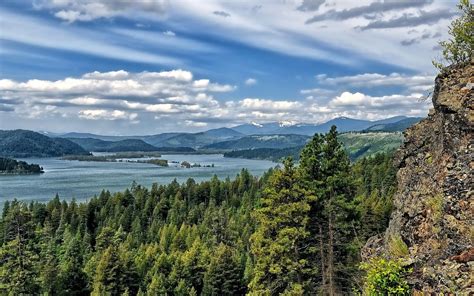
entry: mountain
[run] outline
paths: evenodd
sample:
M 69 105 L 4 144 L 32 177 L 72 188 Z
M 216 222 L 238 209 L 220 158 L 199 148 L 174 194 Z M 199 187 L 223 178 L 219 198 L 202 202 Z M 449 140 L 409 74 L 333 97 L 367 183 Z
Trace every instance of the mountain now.
M 194 133 L 181 133 L 174 136 L 168 138 L 156 144 L 156 146 L 161 147 L 185 147 L 200 148 L 205 146 L 211 144 L 227 140 L 232 140 L 240 138 L 245 135 L 232 129 L 228 128 L 220 128 L 216 129 L 212 129 L 204 132 Z
M 150 151 L 158 151 L 157 147 L 151 145 L 147 143 L 142 140 L 136 139 L 128 139 L 116 141 L 107 141 L 91 138 L 69 138 L 67 139 L 79 145 L 83 148 L 88 151 L 95 152 L 118 152 L 141 151 L 145 152 Z
M 419 121 L 421 119 L 402 116 L 397 116 L 376 121 L 361 120 L 345 117 L 338 117 L 321 124 L 304 124 L 306 123 L 296 124 L 293 122 L 276 122 L 260 124 L 256 123 L 240 125 L 231 128 L 239 132 L 247 135 L 262 134 L 295 134 L 312 136 L 316 133 L 327 133 L 332 125 L 336 125 L 339 132 L 348 132 L 352 131 L 356 132 L 365 130 L 373 126 L 386 125 L 391 125 L 392 131 L 397 131 L 403 127 Z M 396 127 L 396 123 L 400 123 L 400 127 Z
M 414 117 L 412 118 L 406 118 L 396 122 L 384 123 L 379 123 L 368 128 L 363 131 L 373 131 L 390 132 L 403 131 L 417 123 L 423 119 L 419 117 Z
M 148 136 L 116 136 L 100 135 L 91 133 L 87 133 L 69 132 L 70 133 L 61 134 L 56 137 L 60 137 L 62 138 L 87 139 L 96 139 L 104 141 L 118 141 L 130 139 L 136 139 L 143 140 L 143 139 Z
M 302 135 L 293 135 L 257 135 L 247 136 L 239 139 L 227 141 L 220 142 L 204 146 L 203 149 L 228 150 L 240 150 L 244 149 L 267 148 L 286 148 L 304 145 L 310 137 Z
M 313 124 L 297 123 L 293 121 L 283 121 L 279 122 L 242 124 L 231 128 L 223 127 L 196 133 L 192 133 L 174 132 L 151 135 L 135 136 L 108 136 L 89 133 L 79 133 L 73 132 L 60 135 L 58 137 L 67 138 L 88 138 L 97 139 L 105 141 L 120 141 L 128 139 L 132 139 L 141 140 L 151 145 L 158 147 L 189 147 L 195 149 L 201 148 L 208 145 L 224 141 L 236 140 L 245 136 L 254 135 L 261 135 L 290 134 L 311 136 L 317 133 L 326 133 L 332 125 L 336 125 L 339 132 L 360 131 L 401 131 L 412 124 L 419 121 L 421 119 L 403 116 L 396 116 L 391 118 L 375 121 L 362 120 L 345 117 L 335 118 L 327 122 L 320 124 Z M 47 135 L 57 135 L 52 133 L 42 132 Z
M 277 122 L 259 124 L 254 122 L 251 122 L 253 123 L 240 125 L 231 128 L 234 130 L 245 135 L 266 134 L 273 133 L 281 127 L 281 125 Z
M 157 147 L 159 147 L 163 141 L 165 141 L 168 139 L 176 136 L 181 134 L 183 133 L 163 133 L 161 134 L 151 135 L 139 137 L 139 138 L 147 143 Z
M 165 133 L 153 135 L 137 136 L 106 136 L 88 133 L 79 133 L 73 132 L 60 135 L 62 138 L 85 139 L 96 139 L 104 141 L 113 141 L 113 142 L 131 139 L 143 141 L 155 147 L 169 147 L 180 148 L 192 147 L 197 148 L 209 144 L 221 141 L 234 139 L 242 137 L 244 135 L 232 129 L 223 127 L 223 128 L 212 129 L 204 132 L 194 133 Z M 149 149 L 144 151 L 150 151 Z
M 204 134 L 209 135 L 207 136 L 215 137 L 220 139 L 233 138 L 243 137 L 245 135 L 233 129 L 224 127 L 222 128 L 212 129 L 204 132 Z
M 68 155 L 85 155 L 89 153 L 76 143 L 75 143 L 66 139 L 58 138 L 52 138 L 36 132 L 25 130 L 0 130 L 0 156 L 15 157 L 19 158 L 24 157 L 54 157 Z

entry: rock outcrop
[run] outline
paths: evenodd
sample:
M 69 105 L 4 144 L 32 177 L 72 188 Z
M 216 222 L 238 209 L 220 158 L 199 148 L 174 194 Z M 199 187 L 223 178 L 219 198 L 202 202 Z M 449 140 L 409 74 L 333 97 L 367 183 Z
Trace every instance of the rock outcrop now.
M 474 144 L 473 140 L 474 118 L 474 61 L 469 64 L 450 67 L 437 77 L 432 98 L 434 107 L 430 112 L 428 117 L 406 131 L 404 144 L 397 153 L 395 160 L 399 170 L 397 175 L 398 189 L 394 199 L 394 208 L 389 225 L 384 235 L 370 239 L 361 253 L 365 259 L 375 256 L 382 256 L 392 258 L 403 258 L 405 264 L 413 267 L 413 272 L 408 279 L 413 288 L 413 293 L 420 292 L 428 294 L 452 293 L 458 295 L 474 295 L 474 289 L 474 185 Z

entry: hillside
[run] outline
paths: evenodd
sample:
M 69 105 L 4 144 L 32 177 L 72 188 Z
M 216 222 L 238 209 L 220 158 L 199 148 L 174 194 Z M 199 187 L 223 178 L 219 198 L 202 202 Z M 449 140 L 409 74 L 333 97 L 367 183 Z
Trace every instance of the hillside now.
M 205 132 L 195 133 L 183 133 L 169 138 L 157 144 L 158 147 L 184 147 L 201 148 L 211 144 L 227 140 L 239 138 L 243 135 L 231 129 L 224 128 L 220 128 L 222 129 L 210 130 Z
M 300 146 L 304 145 L 308 141 L 309 137 L 301 135 L 251 135 L 253 136 L 248 136 L 235 140 L 221 142 L 209 145 L 203 147 L 204 149 L 227 150 L 256 149 L 257 148 L 286 148 Z
M 379 123 L 368 128 L 363 131 L 370 131 L 391 132 L 402 132 L 408 128 L 412 126 L 422 120 L 422 118 L 418 117 L 415 117 L 411 118 L 406 118 L 397 122 L 387 123 Z
M 437 77 L 432 100 L 434 107 L 428 117 L 405 132 L 406 140 L 396 156 L 396 164 L 399 170 L 397 175 L 398 187 L 394 199 L 394 208 L 388 228 L 383 236 L 372 237 L 367 243 L 362 253 L 366 261 L 376 257 L 381 257 L 393 260 L 401 260 L 403 266 L 413 268 L 407 276 L 407 280 L 416 295 L 472 295 L 474 291 L 474 267 L 473 214 L 474 210 L 473 187 L 473 149 L 474 119 L 472 106 L 474 106 L 474 61 L 467 65 L 450 67 Z
M 293 147 L 280 149 L 276 148 L 261 148 L 251 149 L 237 150 L 229 151 L 224 153 L 224 157 L 235 158 L 253 159 L 266 160 L 270 160 L 276 162 L 278 162 L 287 157 L 290 156 L 295 160 L 298 160 L 301 151 L 304 146 Z
M 342 143 L 351 160 L 354 161 L 360 158 L 371 156 L 380 153 L 394 152 L 403 142 L 403 133 L 343 133 L 338 136 L 339 141 Z M 262 159 L 276 161 L 280 161 L 289 156 L 298 161 L 300 152 L 303 147 L 302 145 L 294 147 L 279 149 L 281 148 L 259 148 L 235 150 L 224 153 L 225 157 L 237 158 Z
M 36 132 L 25 130 L 0 130 L 0 156 L 13 157 L 54 157 L 66 155 L 85 155 L 89 153 L 81 147 L 75 143 L 66 139 L 58 138 L 51 138 Z
M 145 151 L 143 152 L 151 151 L 158 151 L 157 147 L 151 145 L 141 140 L 137 139 L 130 139 L 115 141 L 106 141 L 97 139 L 89 138 L 69 138 L 67 139 L 79 145 L 86 150 L 92 152 L 115 152 L 138 151 Z
M 339 139 L 344 146 L 347 152 L 352 160 L 380 153 L 392 152 L 399 148 L 403 141 L 403 133 L 344 133 L 339 135 Z

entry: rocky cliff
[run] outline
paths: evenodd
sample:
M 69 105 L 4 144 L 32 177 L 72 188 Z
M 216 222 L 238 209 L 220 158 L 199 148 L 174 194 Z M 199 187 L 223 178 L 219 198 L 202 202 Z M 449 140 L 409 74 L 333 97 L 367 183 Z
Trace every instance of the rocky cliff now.
M 413 268 L 409 281 L 413 288 L 413 293 L 422 292 L 426 294 L 446 292 L 458 295 L 474 295 L 474 289 L 474 196 L 473 192 L 474 150 L 473 134 L 474 122 L 474 61 L 469 64 L 450 67 L 436 78 L 435 87 L 432 98 L 434 107 L 430 112 L 428 117 L 406 131 L 404 144 L 396 156 L 398 189 L 394 199 L 394 207 L 389 226 L 384 235 L 371 238 L 363 250 L 362 255 L 365 259 L 375 256 L 394 258 L 402 258 L 405 263 Z

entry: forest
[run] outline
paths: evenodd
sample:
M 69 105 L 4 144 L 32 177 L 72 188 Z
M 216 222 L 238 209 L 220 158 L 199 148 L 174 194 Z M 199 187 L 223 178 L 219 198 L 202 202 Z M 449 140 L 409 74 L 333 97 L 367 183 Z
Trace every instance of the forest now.
M 0 174 L 36 174 L 43 173 L 43 168 L 36 164 L 28 164 L 27 162 L 23 161 L 19 161 L 12 159 L 8 158 L 0 157 Z
M 0 294 L 11 295 L 90 295 L 299 295 L 330 291 L 334 294 L 362 291 L 364 284 L 363 272 L 360 268 L 360 249 L 368 238 L 383 231 L 387 225 L 391 208 L 391 199 L 396 187 L 395 172 L 390 155 L 380 154 L 351 163 L 337 136 L 335 126 L 325 135 L 316 134 L 302 151 L 298 166 L 289 157 L 282 166 L 270 170 L 261 177 L 252 176 L 245 168 L 233 179 L 220 180 L 216 177 L 198 184 L 192 178 L 181 184 L 175 181 L 167 185 L 154 184 L 150 189 L 135 183 L 125 191 L 113 194 L 106 190 L 86 202 L 62 201 L 58 195 L 47 203 L 12 201 L 4 203 L 0 224 Z

